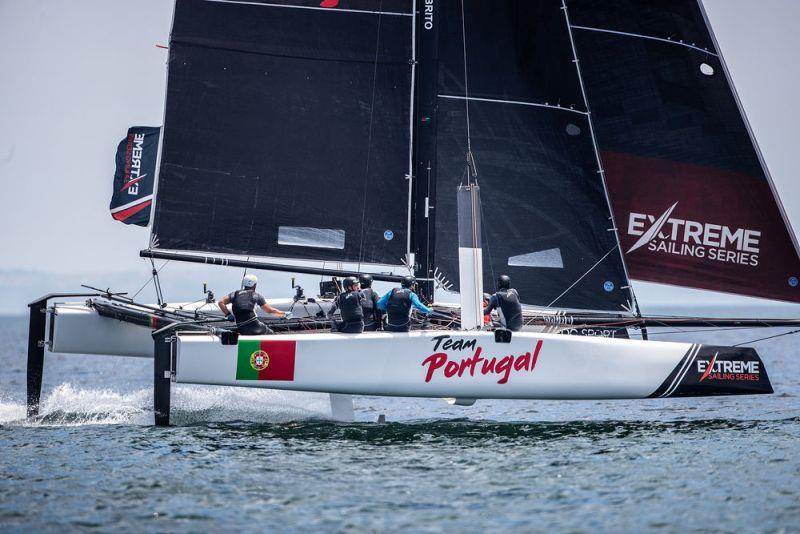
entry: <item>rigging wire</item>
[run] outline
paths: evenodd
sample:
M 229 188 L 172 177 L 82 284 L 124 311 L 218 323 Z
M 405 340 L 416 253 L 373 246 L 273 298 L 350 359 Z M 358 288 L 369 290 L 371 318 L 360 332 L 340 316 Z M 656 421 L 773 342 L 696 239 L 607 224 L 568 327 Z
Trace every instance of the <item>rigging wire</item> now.
M 364 184 L 362 190 L 363 198 L 359 250 L 358 272 L 361 272 L 361 265 L 363 258 L 367 202 L 367 188 L 369 177 L 369 172 L 372 143 L 373 125 L 378 62 L 380 46 L 382 7 L 382 0 L 378 7 L 377 25 L 375 51 L 373 66 L 373 74 L 369 122 L 367 152 L 364 176 Z
M 795 330 L 770 336 L 759 338 L 732 345 L 734 347 L 736 347 L 744 345 L 748 345 L 754 343 L 766 340 L 795 334 L 800 333 L 800 328 Z
M 461 11 L 462 33 L 463 67 L 464 65 L 464 82 L 466 119 L 467 139 L 467 161 L 469 165 L 472 158 L 471 143 L 470 118 L 469 115 L 469 96 L 468 87 L 467 64 L 466 39 L 465 22 L 465 17 L 464 0 L 461 0 Z
M 548 304 L 545 308 L 549 308 L 575 286 L 613 252 L 619 247 L 616 243 L 611 249 L 607 252 L 593 265 L 577 279 L 566 289 Z
M 132 299 L 134 299 L 153 281 L 153 276 L 151 273 L 151 277 L 146 281 L 144 285 L 140 287 L 138 291 L 137 290 L 131 298 Z M 162 265 L 156 272 L 156 274 L 160 273 L 164 268 L 171 260 L 166 260 Z M 151 260 L 152 262 L 152 257 Z

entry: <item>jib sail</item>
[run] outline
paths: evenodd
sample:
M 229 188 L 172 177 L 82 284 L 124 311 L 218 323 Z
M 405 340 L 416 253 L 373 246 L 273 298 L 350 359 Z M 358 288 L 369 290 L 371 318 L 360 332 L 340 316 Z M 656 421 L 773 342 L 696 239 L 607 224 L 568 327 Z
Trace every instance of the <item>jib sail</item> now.
M 740 106 L 701 6 L 697 0 L 658 2 L 639 0 L 566 0 L 609 190 L 629 273 L 634 279 L 769 298 L 800 302 L 800 265 L 796 243 Z
M 171 37 L 164 136 L 153 231 L 159 249 L 400 265 L 408 251 L 409 172 L 413 18 L 410 1 L 348 0 L 319 2 L 298 0 L 236 1 L 177 0 Z
M 116 154 L 116 169 L 113 182 L 113 190 L 109 208 L 113 218 L 126 224 L 145 226 L 149 224 L 158 149 L 160 128 L 136 126 L 129 128 L 126 138 L 119 143 Z
M 463 28 L 461 2 L 438 2 L 434 20 L 439 25 L 436 141 L 435 264 L 438 274 L 457 287 L 458 247 L 456 217 L 456 196 L 452 193 L 464 178 L 468 111 L 472 150 L 482 191 L 484 286 L 491 291 L 499 274 L 509 274 L 524 303 L 565 308 L 623 311 L 630 308 L 632 299 L 598 165 L 585 102 L 575 64 L 567 22 L 560 1 L 524 1 L 486 2 L 464 1 Z

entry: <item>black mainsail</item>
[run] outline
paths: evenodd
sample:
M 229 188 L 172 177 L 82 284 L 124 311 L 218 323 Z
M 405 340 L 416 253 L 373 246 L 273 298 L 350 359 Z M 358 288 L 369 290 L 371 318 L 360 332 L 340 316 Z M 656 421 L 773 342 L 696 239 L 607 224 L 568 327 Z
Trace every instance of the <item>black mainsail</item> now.
M 224 2 L 200 0 L 177 0 L 171 38 L 164 135 L 153 232 L 161 249 L 286 258 L 299 258 L 400 265 L 408 251 L 409 171 L 413 16 L 410 1 L 392 1 L 381 11 L 379 0 L 342 2 L 339 9 L 320 8 L 318 2 Z

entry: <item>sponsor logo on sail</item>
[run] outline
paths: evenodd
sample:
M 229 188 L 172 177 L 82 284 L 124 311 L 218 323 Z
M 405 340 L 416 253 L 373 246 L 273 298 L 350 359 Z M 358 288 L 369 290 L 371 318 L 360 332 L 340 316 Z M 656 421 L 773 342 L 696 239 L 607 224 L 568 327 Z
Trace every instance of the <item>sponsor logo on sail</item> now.
M 122 190 L 127 189 L 128 194 L 134 196 L 138 196 L 139 192 L 138 182 L 147 175 L 141 175 L 141 163 L 143 148 L 145 137 L 145 133 L 137 133 L 128 135 L 126 151 L 126 160 L 124 185 Z
M 638 240 L 627 250 L 628 254 L 645 247 L 651 252 L 659 254 L 669 254 L 703 259 L 724 263 L 731 263 L 755 267 L 759 262 L 761 232 L 753 229 L 731 227 L 724 225 L 678 218 L 673 214 L 679 202 L 675 202 L 660 215 L 630 212 L 628 221 L 627 234 L 633 236 L 638 236 Z
M 713 357 L 709 360 L 696 360 L 697 370 L 700 374 L 699 383 L 707 380 L 714 381 L 718 380 L 737 381 L 758 381 L 760 377 L 760 362 L 753 360 L 718 360 L 718 353 L 715 353 Z
M 427 30 L 432 30 L 434 23 L 434 0 L 425 0 L 424 4 L 423 19 L 424 28 Z
M 497 384 L 506 384 L 513 374 L 533 373 L 538 361 L 543 342 L 539 339 L 530 350 L 520 354 L 511 354 L 499 356 L 484 356 L 482 347 L 477 346 L 477 339 L 453 338 L 447 334 L 430 339 L 434 342 L 433 353 L 422 361 L 422 367 L 426 370 L 425 383 L 430 382 L 437 374 L 447 379 L 461 378 L 467 375 L 473 377 L 477 375 L 497 377 Z M 470 351 L 473 355 L 466 357 L 460 357 L 461 351 Z M 450 354 L 457 351 L 455 356 Z

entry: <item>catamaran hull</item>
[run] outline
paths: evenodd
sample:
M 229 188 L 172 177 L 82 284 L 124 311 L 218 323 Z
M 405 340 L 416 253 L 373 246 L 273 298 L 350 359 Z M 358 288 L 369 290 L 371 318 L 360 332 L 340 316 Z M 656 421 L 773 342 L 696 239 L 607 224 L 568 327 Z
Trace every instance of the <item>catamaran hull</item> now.
M 752 348 L 721 347 L 682 343 L 611 339 L 552 334 L 514 333 L 509 342 L 498 342 L 492 332 L 467 332 L 447 335 L 440 332 L 414 332 L 410 333 L 318 334 L 240 337 L 237 345 L 223 345 L 215 335 L 178 333 L 172 346 L 174 382 L 369 395 L 434 397 L 465 399 L 495 398 L 514 399 L 619 399 L 773 393 L 763 362 Z

